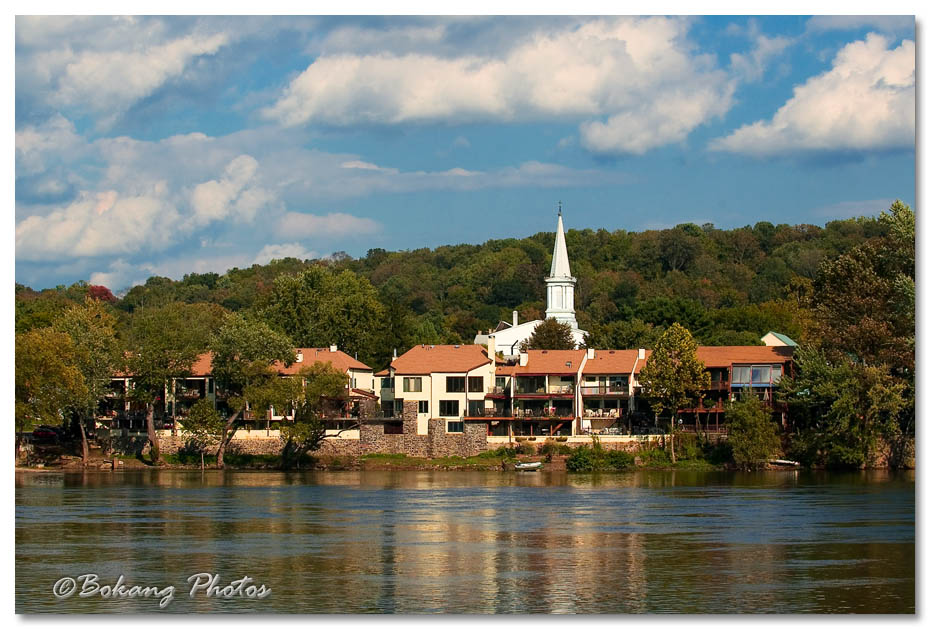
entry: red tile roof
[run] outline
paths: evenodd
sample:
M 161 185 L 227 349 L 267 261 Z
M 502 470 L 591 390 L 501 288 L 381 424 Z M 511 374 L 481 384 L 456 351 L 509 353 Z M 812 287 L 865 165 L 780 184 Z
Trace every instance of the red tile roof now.
M 735 364 L 771 364 L 784 363 L 791 360 L 794 347 L 788 346 L 699 346 L 697 350 L 697 357 L 704 363 L 706 368 L 714 368 L 729 367 Z M 641 360 L 637 365 L 635 373 L 639 373 L 651 354 L 653 350 L 646 350 L 646 361 Z
M 300 362 L 296 362 L 286 367 L 279 362 L 274 365 L 280 374 L 287 375 L 297 374 L 302 369 L 318 362 L 329 363 L 339 371 L 347 372 L 351 369 L 360 370 L 371 370 L 371 368 L 340 350 L 333 352 L 328 348 L 295 348 L 295 352 L 302 353 L 304 359 Z
M 638 350 L 595 350 L 595 357 L 587 359 L 583 372 L 585 374 L 598 374 L 603 375 L 632 373 L 634 365 L 638 354 Z
M 572 375 L 577 374 L 585 354 L 585 350 L 528 350 L 527 366 L 514 365 L 512 374 L 517 375 L 541 375 L 545 374 L 560 375 Z
M 439 372 L 454 373 L 463 373 L 490 362 L 485 348 L 480 345 L 417 345 L 392 361 L 391 365 L 397 375 L 422 375 Z

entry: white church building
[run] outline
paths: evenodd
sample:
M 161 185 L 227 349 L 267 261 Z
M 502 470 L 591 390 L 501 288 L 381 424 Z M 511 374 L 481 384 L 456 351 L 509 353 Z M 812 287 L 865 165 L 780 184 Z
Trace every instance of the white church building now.
M 577 279 L 571 275 L 569 260 L 565 240 L 561 209 L 559 210 L 557 229 L 550 273 L 545 279 L 547 291 L 547 301 L 546 318 L 553 318 L 562 323 L 566 323 L 571 326 L 576 348 L 583 346 L 586 331 L 578 329 L 574 306 L 574 289 Z M 519 323 L 517 311 L 513 311 L 513 324 L 501 322 L 496 330 L 487 334 L 477 334 L 474 340 L 475 344 L 488 345 L 489 338 L 493 336 L 496 350 L 503 353 L 505 357 L 516 357 L 520 352 L 520 345 L 531 336 L 542 320 L 536 320 Z

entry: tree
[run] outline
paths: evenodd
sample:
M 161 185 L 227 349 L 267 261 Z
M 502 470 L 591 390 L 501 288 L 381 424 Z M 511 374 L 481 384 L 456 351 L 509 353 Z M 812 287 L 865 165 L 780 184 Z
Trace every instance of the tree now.
M 357 353 L 364 363 L 378 359 L 376 348 L 383 347 L 384 307 L 378 299 L 377 292 L 368 279 L 360 277 L 350 270 L 337 273 L 323 266 L 314 266 L 296 275 L 280 275 L 274 281 L 273 289 L 262 312 L 263 319 L 272 327 L 286 334 L 300 347 L 322 347 L 335 344 L 348 353 Z M 387 360 L 388 354 L 381 359 Z
M 575 342 L 572 333 L 572 326 L 567 323 L 561 323 L 550 317 L 538 325 L 530 336 L 520 347 L 521 351 L 530 350 L 560 350 L 575 349 Z
M 309 451 L 318 449 L 327 435 L 322 419 L 325 411 L 334 406 L 341 406 L 345 399 L 347 379 L 346 374 L 327 363 L 317 363 L 302 370 L 298 377 L 303 384 L 303 392 L 295 408 L 294 422 L 282 426 L 282 437 L 285 441 L 282 459 L 286 468 L 296 463 L 299 467 L 299 460 Z
M 653 351 L 638 377 L 645 398 L 650 402 L 657 418 L 665 412 L 671 413 L 669 420 L 672 463 L 675 463 L 674 437 L 678 412 L 682 408 L 696 406 L 702 395 L 702 391 L 710 388 L 710 375 L 705 369 L 704 363 L 697 358 L 697 345 L 688 330 L 677 323 L 673 323 L 658 340 Z
M 188 415 L 183 421 L 183 428 L 189 437 L 190 443 L 199 451 L 201 458 L 201 469 L 204 469 L 204 451 L 211 446 L 216 444 L 225 437 L 226 422 L 220 415 L 209 400 L 199 399 L 191 408 Z
M 81 372 L 87 393 L 78 411 L 77 421 L 80 431 L 82 450 L 82 461 L 86 466 L 89 456 L 89 451 L 86 427 L 94 422 L 99 401 L 103 398 L 111 378 L 122 361 L 122 353 L 115 329 L 116 321 L 100 301 L 88 296 L 83 305 L 75 305 L 68 309 L 58 321 L 55 326 L 58 331 L 68 334 L 74 344 L 76 365 Z
M 209 347 L 213 354 L 212 367 L 218 393 L 228 396 L 228 403 L 234 412 L 226 419 L 223 434 L 219 441 L 217 453 L 217 466 L 223 468 L 225 449 L 238 428 L 237 423 L 248 406 L 253 413 L 262 413 L 272 406 L 281 406 L 294 399 L 288 389 L 289 382 L 283 382 L 271 365 L 277 362 L 287 365 L 293 364 L 296 358 L 291 340 L 286 335 L 271 328 L 267 323 L 254 319 L 248 319 L 239 314 L 230 314 L 225 319 L 222 326 L 210 340 Z
M 727 407 L 728 444 L 731 449 L 734 462 L 743 469 L 751 469 L 770 458 L 779 449 L 779 440 L 776 430 L 776 426 L 770 415 L 756 395 L 750 394 L 741 400 L 729 403 Z
M 166 388 L 173 378 L 182 378 L 189 374 L 193 363 L 206 348 L 215 320 L 215 312 L 200 305 L 170 303 L 158 308 L 142 307 L 133 314 L 130 330 L 128 370 L 133 380 L 132 395 L 146 406 L 146 424 L 153 463 L 157 465 L 160 461 L 158 437 L 154 427 L 155 402 L 164 399 Z
M 49 329 L 39 329 L 15 335 L 15 421 L 17 433 L 23 432 L 38 424 L 61 425 L 69 415 L 71 410 L 81 408 L 88 394 L 82 374 L 77 365 L 78 360 L 72 340 L 67 334 Z
M 869 464 L 883 444 L 900 445 L 899 439 L 902 435 L 899 415 L 910 410 L 906 383 L 888 373 L 886 366 L 865 365 L 845 359 L 834 361 L 822 350 L 809 346 L 800 346 L 794 356 L 796 372 L 794 377 L 783 377 L 779 387 L 779 395 L 789 406 L 791 421 L 791 448 L 794 456 L 806 463 L 840 467 L 861 467 Z

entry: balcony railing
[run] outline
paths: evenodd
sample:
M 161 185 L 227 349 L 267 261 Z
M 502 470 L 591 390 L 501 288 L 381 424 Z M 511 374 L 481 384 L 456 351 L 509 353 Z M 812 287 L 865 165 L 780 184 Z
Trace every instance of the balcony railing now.
M 710 385 L 709 390 L 729 390 L 730 386 L 729 381 L 712 381 Z
M 575 417 L 573 410 L 547 409 L 518 409 L 514 409 L 514 417 L 521 418 L 529 418 L 533 419 L 538 418 L 561 418 L 570 419 Z
M 509 393 L 509 387 L 501 386 L 491 386 L 487 388 L 487 394 L 505 395 L 505 394 Z
M 581 390 L 582 395 L 628 395 L 629 391 L 627 387 L 622 385 L 582 385 Z

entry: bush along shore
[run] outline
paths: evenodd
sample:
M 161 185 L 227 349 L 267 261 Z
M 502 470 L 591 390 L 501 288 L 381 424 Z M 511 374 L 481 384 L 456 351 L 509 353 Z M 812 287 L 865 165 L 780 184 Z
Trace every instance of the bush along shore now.
M 761 460 L 750 466 L 735 464 L 731 446 L 725 441 L 713 442 L 701 439 L 695 435 L 680 434 L 675 437 L 677 461 L 672 463 L 667 444 L 656 442 L 631 452 L 605 448 L 596 437 L 592 437 L 590 445 L 571 446 L 554 438 L 540 442 L 521 441 L 468 457 L 452 456 L 428 458 L 389 453 L 372 453 L 359 456 L 348 455 L 340 456 L 307 454 L 286 466 L 282 455 L 227 453 L 225 459 L 226 469 L 281 470 L 483 470 L 513 471 L 518 463 L 540 462 L 544 470 L 574 473 L 621 472 L 637 469 L 651 469 L 724 470 L 768 467 L 768 460 Z M 147 455 L 115 454 L 105 457 L 98 454 L 83 468 L 79 456 L 59 452 L 38 452 L 28 461 L 21 462 L 20 470 L 62 470 L 66 471 L 93 470 L 186 469 L 216 468 L 216 455 L 207 455 L 202 460 L 199 453 L 184 450 L 162 454 L 160 466 L 153 466 Z

